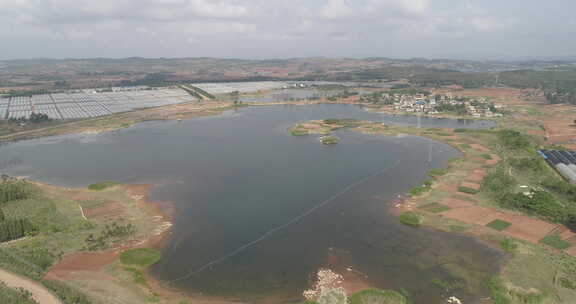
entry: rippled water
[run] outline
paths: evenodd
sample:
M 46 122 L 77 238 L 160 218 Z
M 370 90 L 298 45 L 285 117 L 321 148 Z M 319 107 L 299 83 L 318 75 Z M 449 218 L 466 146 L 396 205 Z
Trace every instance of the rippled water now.
M 486 294 L 485 280 L 498 269 L 498 252 L 470 238 L 423 228 L 416 229 L 401 225 L 388 211 L 392 201 L 426 179 L 428 169 L 446 166 L 449 159 L 458 155 L 456 150 L 447 145 L 414 136 L 394 137 L 364 135 L 345 130 L 337 133 L 343 140 L 336 146 L 321 146 L 316 136 L 294 137 L 285 130 L 296 122 L 327 118 L 359 118 L 408 125 L 416 123 L 416 117 L 369 113 L 351 105 L 314 105 L 310 106 L 277 106 L 239 109 L 218 117 L 195 119 L 179 122 L 148 122 L 117 132 L 86 136 L 63 136 L 20 142 L 0 147 L 0 159 L 10 174 L 25 175 L 56 184 L 77 186 L 105 180 L 128 182 L 154 182 L 159 184 L 153 192 L 153 199 L 171 201 L 175 204 L 175 223 L 173 235 L 163 253 L 163 260 L 153 268 L 153 275 L 187 291 L 246 300 L 251 303 L 273 296 L 280 302 L 297 301 L 318 268 L 327 267 L 343 272 L 349 267 L 362 274 L 371 285 L 381 288 L 404 289 L 414 297 L 416 303 L 429 304 L 441 303 L 447 294 L 430 282 L 435 278 L 459 283 L 462 287 L 451 293 L 470 302 Z M 423 127 L 487 128 L 492 125 L 488 122 L 421 118 Z

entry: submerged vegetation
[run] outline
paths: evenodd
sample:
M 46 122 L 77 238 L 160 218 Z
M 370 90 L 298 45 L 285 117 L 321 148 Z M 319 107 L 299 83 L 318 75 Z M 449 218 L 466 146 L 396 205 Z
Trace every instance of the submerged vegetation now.
M 418 214 L 414 212 L 403 212 L 399 217 L 400 222 L 406 225 L 414 227 L 418 227 L 421 225 L 422 221 L 421 216 Z
M 324 136 L 320 138 L 320 141 L 325 145 L 332 145 L 337 144 L 340 142 L 340 138 L 339 138 L 335 136 Z

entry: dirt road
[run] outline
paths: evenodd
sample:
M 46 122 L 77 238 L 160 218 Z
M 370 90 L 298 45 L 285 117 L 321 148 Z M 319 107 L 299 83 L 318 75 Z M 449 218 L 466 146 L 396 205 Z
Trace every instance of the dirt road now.
M 22 288 L 27 290 L 32 293 L 32 298 L 36 301 L 41 304 L 64 304 L 46 288 L 40 284 L 29 279 L 19 276 L 7 271 L 0 269 L 0 281 L 4 283 L 8 286 L 12 288 Z

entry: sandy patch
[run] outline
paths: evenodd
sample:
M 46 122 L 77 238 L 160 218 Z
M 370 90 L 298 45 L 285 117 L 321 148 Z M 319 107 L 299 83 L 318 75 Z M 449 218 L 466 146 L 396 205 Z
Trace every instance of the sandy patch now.
M 476 150 L 484 152 L 488 152 L 491 150 L 479 144 L 475 143 L 474 144 L 470 144 L 471 147 Z
M 486 165 L 491 166 L 493 166 L 497 164 L 501 161 L 501 159 L 498 155 L 494 154 L 491 154 L 492 159 L 486 160 Z
M 478 170 L 474 170 L 471 174 L 468 175 L 467 180 L 474 182 L 478 182 L 478 183 L 482 182 L 486 175 L 486 170 L 480 169 L 476 169 Z
M 121 218 L 124 213 L 124 207 L 121 203 L 117 202 L 108 202 L 101 206 L 89 208 L 83 208 L 84 214 L 86 218 L 91 219 L 99 218 L 108 219 L 116 219 Z

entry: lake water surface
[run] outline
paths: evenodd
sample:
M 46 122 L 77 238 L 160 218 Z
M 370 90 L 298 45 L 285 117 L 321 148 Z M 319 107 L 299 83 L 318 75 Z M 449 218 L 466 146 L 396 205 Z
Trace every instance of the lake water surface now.
M 243 108 L 217 117 L 194 119 L 178 122 L 147 122 L 128 129 L 97 135 L 60 136 L 14 143 L 0 147 L 0 163 L 9 164 L 5 169 L 9 174 L 29 176 L 42 181 L 69 186 L 81 186 L 105 180 L 158 183 L 152 194 L 154 200 L 171 201 L 175 206 L 175 223 L 172 236 L 163 253 L 163 259 L 151 270 L 155 276 L 187 291 L 257 302 L 262 298 L 277 297 L 279 303 L 298 301 L 303 290 L 309 287 L 311 277 L 319 268 L 326 267 L 342 272 L 349 268 L 363 275 L 371 285 L 380 288 L 405 289 L 417 303 L 436 304 L 452 294 L 472 304 L 486 294 L 486 279 L 499 269 L 500 253 L 468 237 L 402 225 L 388 210 L 393 199 L 426 180 L 429 169 L 447 166 L 448 160 L 460 154 L 448 145 L 413 136 L 371 136 L 344 130 L 337 133 L 342 139 L 340 144 L 332 146 L 321 145 L 316 136 L 294 137 L 286 131 L 293 123 L 315 119 L 338 118 L 356 118 L 408 125 L 415 124 L 418 118 L 370 113 L 352 105 L 313 105 L 309 106 L 276 106 Z M 421 118 L 422 127 L 488 128 L 489 122 Z M 448 294 L 430 282 L 436 278 L 461 285 Z

